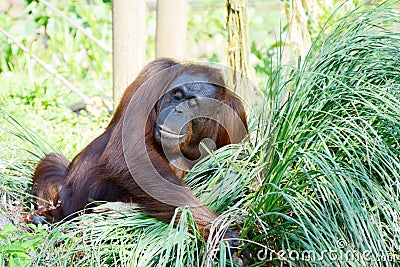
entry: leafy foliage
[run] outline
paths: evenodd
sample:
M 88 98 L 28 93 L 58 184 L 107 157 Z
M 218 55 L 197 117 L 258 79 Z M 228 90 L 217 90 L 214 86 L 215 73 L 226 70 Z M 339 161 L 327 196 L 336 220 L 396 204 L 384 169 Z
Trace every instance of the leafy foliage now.
M 46 230 L 41 226 L 37 227 L 33 225 L 29 225 L 29 227 L 32 232 L 24 231 L 11 224 L 6 224 L 2 229 L 0 233 L 0 261 L 7 266 L 14 267 L 31 266 L 33 256 L 37 251 L 44 238 L 46 238 L 47 234 Z

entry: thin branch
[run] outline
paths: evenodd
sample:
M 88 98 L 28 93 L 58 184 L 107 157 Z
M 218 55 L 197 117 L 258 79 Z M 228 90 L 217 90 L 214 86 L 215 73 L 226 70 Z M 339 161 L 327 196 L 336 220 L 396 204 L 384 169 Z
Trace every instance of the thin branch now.
M 86 104 L 93 104 L 93 101 L 66 79 L 66 78 L 59 74 L 55 68 L 41 60 L 39 57 L 29 51 L 29 49 L 27 48 L 13 36 L 0 26 L 0 32 L 3 34 L 17 46 L 22 50 L 25 52 L 30 54 L 31 58 L 38 62 L 44 69 L 67 87 L 81 98 L 83 99 Z
M 107 45 L 100 40 L 93 36 L 93 34 L 89 31 L 85 29 L 67 16 L 61 11 L 51 4 L 45 0 L 39 0 L 40 2 L 49 8 L 56 13 L 65 20 L 78 30 L 81 32 L 98 45 L 100 48 L 109 53 L 112 53 L 112 49 Z

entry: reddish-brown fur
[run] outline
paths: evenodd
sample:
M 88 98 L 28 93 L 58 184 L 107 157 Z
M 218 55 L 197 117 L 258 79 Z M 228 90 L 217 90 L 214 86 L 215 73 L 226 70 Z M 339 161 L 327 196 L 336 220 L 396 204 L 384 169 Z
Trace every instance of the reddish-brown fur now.
M 135 93 L 146 81 L 172 66 L 180 66 L 174 71 L 168 71 L 158 83 L 164 87 L 182 72 L 206 72 L 213 79 L 222 80 L 214 71 L 210 71 L 207 67 L 193 64 L 181 64 L 169 59 L 159 59 L 148 64 L 133 83 L 127 88 L 113 117 L 103 134 L 95 139 L 69 163 L 62 155 L 52 153 L 43 158 L 37 166 L 33 178 L 33 193 L 38 196 L 39 213 L 44 216 L 50 221 L 59 221 L 67 217 L 71 218 L 76 216 L 76 212 L 88 207 L 91 201 L 119 201 L 138 204 L 147 213 L 164 221 L 170 222 L 177 207 L 158 201 L 150 196 L 136 184 L 126 164 L 122 150 L 122 119 L 126 112 L 129 102 Z M 145 139 L 147 151 L 137 152 L 148 154 L 155 169 L 161 174 L 163 178 L 177 185 L 186 186 L 184 182 L 178 178 L 161 149 L 154 141 L 153 128 L 153 123 L 157 115 L 157 108 L 153 109 L 146 124 Z M 188 203 L 197 202 L 198 206 L 190 208 L 202 234 L 207 237 L 209 232 L 205 229 L 217 216 L 192 196 L 188 196 Z M 231 143 L 226 131 L 215 122 L 209 119 L 207 127 L 207 133 L 203 135 L 214 140 L 217 148 Z M 246 119 L 244 109 L 239 99 L 235 97 L 233 93 L 224 89 L 219 100 L 227 104 L 236 112 L 247 129 Z M 146 169 L 140 169 L 140 176 L 135 178 L 146 177 Z M 223 120 L 229 123 L 230 118 L 228 113 Z

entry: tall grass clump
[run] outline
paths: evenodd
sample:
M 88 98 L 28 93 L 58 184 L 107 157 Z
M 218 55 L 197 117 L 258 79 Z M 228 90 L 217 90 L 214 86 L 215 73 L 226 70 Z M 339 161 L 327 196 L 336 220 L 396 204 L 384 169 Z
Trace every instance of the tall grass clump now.
M 280 110 L 273 112 L 270 123 L 274 125 L 259 142 L 264 143 L 259 152 L 266 151 L 264 178 L 250 204 L 253 215 L 246 220 L 245 229 L 248 238 L 259 246 L 249 245 L 256 251 L 262 264 L 271 263 L 282 265 L 313 266 L 394 266 L 400 262 L 400 92 L 400 27 L 399 14 L 387 5 L 364 11 L 355 11 L 325 29 L 320 35 L 300 69 L 296 71 L 284 82 L 278 73 L 270 90 L 289 91 L 289 99 Z
M 253 256 L 252 266 L 397 266 L 400 261 L 400 30 L 399 13 L 388 4 L 367 10 L 357 10 L 343 18 L 326 26 L 299 68 L 284 73 L 282 65 L 277 68 L 268 84 L 265 107 L 252 118 L 250 138 L 242 144 L 225 147 L 202 160 L 185 179 L 197 196 L 213 210 L 224 215 L 218 223 L 222 226 L 216 234 L 221 236 L 228 227 L 240 230 L 244 246 Z M 187 229 L 196 227 L 191 215 L 186 209 L 180 209 L 181 217 L 178 227 L 157 220 L 142 213 L 135 207 L 118 204 L 109 204 L 98 207 L 104 212 L 82 215 L 69 222 L 53 226 L 32 257 L 32 266 L 237 266 L 226 247 L 228 243 L 211 240 L 205 241 L 195 232 Z

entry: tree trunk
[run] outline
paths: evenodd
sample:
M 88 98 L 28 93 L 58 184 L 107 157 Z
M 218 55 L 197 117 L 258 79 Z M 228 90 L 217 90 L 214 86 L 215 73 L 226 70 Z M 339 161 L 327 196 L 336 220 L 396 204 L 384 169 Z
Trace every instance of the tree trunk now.
M 146 50 L 145 49 L 146 42 L 145 19 L 146 8 L 145 1 L 139 0 L 112 0 L 112 7 L 113 31 L 113 97 L 114 105 L 117 104 L 123 92 L 126 88 L 136 77 L 143 67 L 145 63 Z
M 251 80 L 253 80 L 254 75 L 249 63 L 250 46 L 248 38 L 248 29 L 247 6 L 247 0 L 226 0 L 227 14 L 227 18 L 226 25 L 228 34 L 227 45 L 227 65 L 233 69 L 228 85 L 231 88 L 248 103 L 252 105 L 253 101 L 254 91 L 251 84 Z
M 188 0 L 158 0 L 157 5 L 157 19 L 156 42 L 156 57 L 172 57 L 180 59 L 184 59 L 186 55 L 186 42 L 187 20 L 187 12 Z

